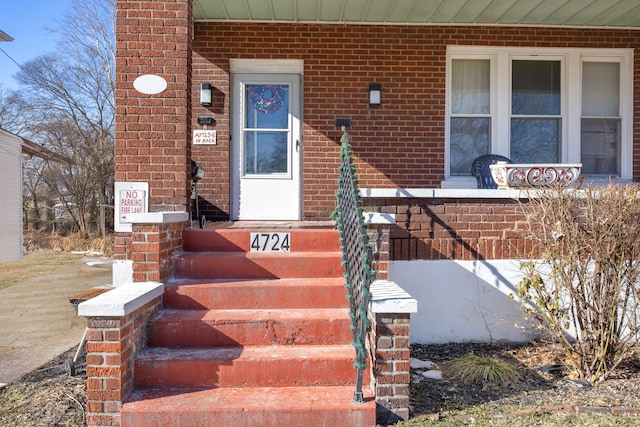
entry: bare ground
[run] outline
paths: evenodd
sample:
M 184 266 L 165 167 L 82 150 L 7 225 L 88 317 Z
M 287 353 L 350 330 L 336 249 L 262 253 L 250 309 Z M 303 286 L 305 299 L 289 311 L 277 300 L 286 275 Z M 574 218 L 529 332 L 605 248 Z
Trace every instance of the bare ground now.
M 585 410 L 609 413 L 640 413 L 640 367 L 637 358 L 629 359 L 608 379 L 592 387 L 571 377 L 568 371 L 560 369 L 564 354 L 559 347 L 546 343 L 538 342 L 525 345 L 459 344 L 433 345 L 413 345 L 411 357 L 434 362 L 444 371 L 442 380 L 424 378 L 420 371 L 412 370 L 411 402 L 412 417 L 428 414 L 437 416 L 450 411 L 464 410 L 480 405 L 498 412 L 512 411 L 516 408 L 543 408 L 550 411 L 570 411 Z M 475 385 L 451 378 L 447 375 L 446 368 L 448 362 L 470 353 L 479 356 L 503 360 L 516 367 L 521 374 L 520 378 L 500 386 Z
M 68 427 L 85 426 L 86 380 L 84 368 L 84 352 L 80 354 L 74 365 L 76 369 L 75 375 L 70 375 L 65 368 L 65 360 L 72 360 L 75 355 L 77 348 L 72 348 L 45 365 L 10 384 L 0 391 L 0 427 L 44 427 L 63 426 Z
M 85 391 L 84 352 L 80 352 L 75 364 L 75 375 L 68 375 L 64 362 L 73 360 L 86 325 L 83 318 L 78 317 L 69 300 L 71 296 L 97 285 L 103 285 L 111 282 L 111 268 L 108 259 L 104 259 L 102 249 L 110 247 L 109 239 L 88 240 L 75 237 L 52 236 L 45 233 L 25 233 L 25 257 L 20 261 L 0 263 L 0 427 L 45 426 L 84 426 Z M 81 251 L 74 254 L 68 251 Z M 93 256 L 87 258 L 89 251 Z

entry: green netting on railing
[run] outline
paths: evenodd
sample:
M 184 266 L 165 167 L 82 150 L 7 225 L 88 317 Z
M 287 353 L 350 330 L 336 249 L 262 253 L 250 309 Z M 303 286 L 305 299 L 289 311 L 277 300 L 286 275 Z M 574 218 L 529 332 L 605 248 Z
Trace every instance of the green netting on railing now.
M 356 351 L 356 355 L 354 365 L 357 370 L 356 387 L 354 402 L 364 402 L 362 390 L 363 373 L 366 366 L 367 352 L 365 343 L 367 333 L 370 329 L 371 325 L 368 314 L 368 307 L 371 299 L 370 285 L 373 280 L 373 274 L 371 266 L 372 255 L 364 222 L 363 211 L 358 186 L 355 167 L 353 161 L 353 154 L 348 133 L 344 131 L 341 140 L 341 163 L 339 171 L 338 190 L 336 194 L 337 206 L 332 216 L 339 232 L 345 272 L 347 294 L 352 322 L 351 328 L 354 334 L 353 345 Z

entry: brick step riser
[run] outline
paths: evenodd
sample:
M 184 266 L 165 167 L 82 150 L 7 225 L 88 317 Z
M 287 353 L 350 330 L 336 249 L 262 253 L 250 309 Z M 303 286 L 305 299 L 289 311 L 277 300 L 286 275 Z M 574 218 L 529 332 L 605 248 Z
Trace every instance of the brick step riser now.
M 340 253 L 309 252 L 302 254 L 250 254 L 226 252 L 186 252 L 173 257 L 173 274 L 176 279 L 264 279 L 291 278 L 333 278 L 342 277 L 344 272 Z
M 289 233 L 289 252 L 325 251 L 330 252 L 340 251 L 339 235 L 335 229 L 272 229 L 268 230 L 260 229 L 191 229 L 183 231 L 183 247 L 185 251 L 228 251 L 251 252 L 251 233 L 265 233 L 270 232 Z
M 135 366 L 135 385 L 139 388 L 211 388 L 234 387 L 281 387 L 304 386 L 346 386 L 355 384 L 356 372 L 353 366 L 353 358 L 344 358 L 328 359 L 304 359 L 224 361 L 194 360 L 137 360 Z
M 221 321 L 217 324 L 209 324 L 205 322 L 188 320 L 166 323 L 161 320 L 152 322 L 149 329 L 147 341 L 150 347 L 188 347 L 203 348 L 221 346 L 290 345 L 339 345 L 350 344 L 353 339 L 353 335 L 350 329 L 351 322 L 349 318 L 343 319 L 327 319 L 273 320 L 263 320 L 259 319 L 251 322 Z
M 324 284 L 304 286 L 304 282 L 299 286 L 292 286 L 288 284 L 279 285 L 275 283 L 266 285 L 264 281 L 258 281 L 254 284 L 236 285 L 232 283 L 216 284 L 178 285 L 169 284 L 165 287 L 164 298 L 164 306 L 168 308 L 197 310 L 202 309 L 250 309 L 254 308 L 267 309 L 310 308 L 348 308 L 343 279 L 327 279 Z

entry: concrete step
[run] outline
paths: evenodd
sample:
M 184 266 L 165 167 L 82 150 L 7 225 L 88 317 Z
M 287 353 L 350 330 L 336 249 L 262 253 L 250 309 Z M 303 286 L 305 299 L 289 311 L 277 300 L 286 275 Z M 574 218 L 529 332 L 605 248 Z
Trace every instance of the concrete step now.
M 173 259 L 173 272 L 174 278 L 207 279 L 258 279 L 281 278 L 309 278 L 342 277 L 344 271 L 340 252 L 309 252 L 287 253 L 272 253 L 216 252 L 186 252 L 176 255 Z
M 279 308 L 283 309 L 294 308 L 348 308 L 344 278 L 324 278 L 320 279 L 310 278 L 288 278 L 290 279 L 248 280 L 243 281 L 223 279 L 208 281 L 184 279 L 170 282 L 165 286 L 164 297 L 164 307 L 179 309 L 258 309 Z
M 265 234 L 270 233 L 289 233 L 288 243 L 290 252 L 324 251 L 331 252 L 340 251 L 339 233 L 332 226 L 323 228 L 303 229 L 285 229 L 243 228 L 239 229 L 229 228 L 203 229 L 188 229 L 183 232 L 184 251 L 230 251 L 251 252 L 252 241 L 251 233 Z M 275 238 L 271 238 L 271 242 L 275 242 Z
M 350 328 L 351 322 L 347 309 L 332 309 L 296 309 L 274 310 L 257 309 L 253 310 L 179 310 L 165 309 L 150 324 L 147 338 L 149 347 L 193 347 L 275 345 L 339 345 L 352 343 L 353 335 Z
M 325 345 L 321 346 L 264 346 L 200 348 L 177 349 L 173 348 L 149 348 L 139 355 L 135 363 L 135 388 L 193 388 L 321 386 L 349 385 L 355 383 L 356 371 L 353 365 L 355 351 L 351 345 Z
M 370 396 L 365 394 L 365 404 L 352 404 L 354 387 L 318 387 L 277 387 L 255 388 L 251 387 L 214 389 L 184 389 L 140 390 L 134 391 L 121 409 L 121 427 L 143 427 L 160 426 L 183 427 L 208 427 L 213 425 L 226 426 L 261 427 L 303 426 L 324 427 L 372 427 L 376 425 L 376 413 L 375 400 Z

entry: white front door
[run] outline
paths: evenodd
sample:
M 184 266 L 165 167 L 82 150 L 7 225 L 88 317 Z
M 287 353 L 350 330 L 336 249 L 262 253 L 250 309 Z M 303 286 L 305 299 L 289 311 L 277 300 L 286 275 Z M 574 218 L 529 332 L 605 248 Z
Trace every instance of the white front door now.
M 232 145 L 232 216 L 232 220 L 300 220 L 300 160 L 301 154 L 300 121 L 300 76 L 296 74 L 235 74 L 232 78 L 233 85 L 232 100 L 233 107 L 232 118 L 233 122 Z

